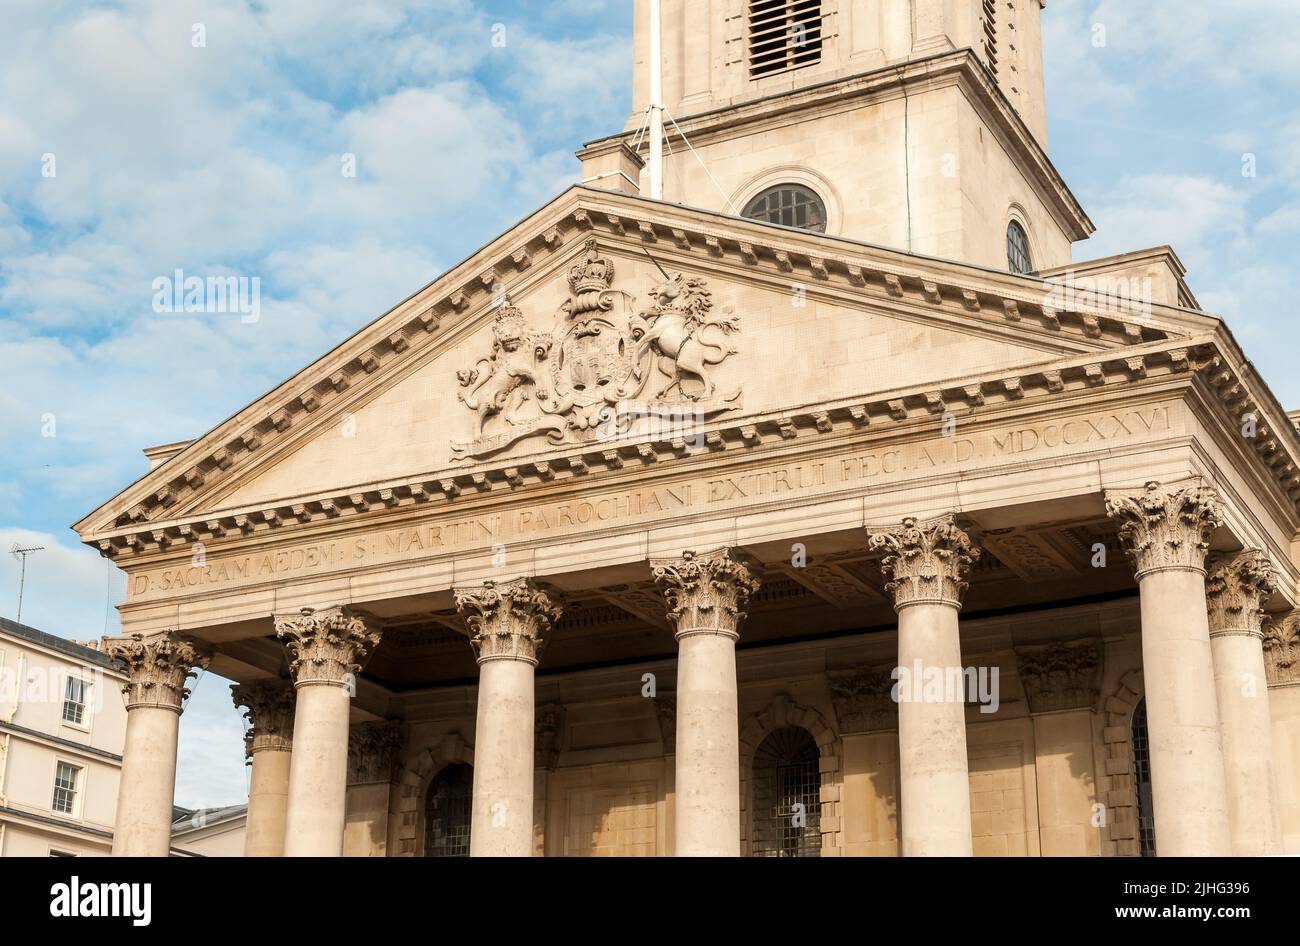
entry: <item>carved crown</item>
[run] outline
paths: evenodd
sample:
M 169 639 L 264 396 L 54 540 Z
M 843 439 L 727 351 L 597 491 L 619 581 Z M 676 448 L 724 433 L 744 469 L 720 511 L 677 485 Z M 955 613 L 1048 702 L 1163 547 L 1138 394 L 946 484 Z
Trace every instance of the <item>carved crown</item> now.
M 493 328 L 493 334 L 496 341 L 502 343 L 513 341 L 523 338 L 527 331 L 522 311 L 516 307 L 507 305 L 502 307 L 496 318 Z
M 574 295 L 579 296 L 585 293 L 608 290 L 612 285 L 615 274 L 614 264 L 609 258 L 600 256 L 596 240 L 589 240 L 586 244 L 586 255 L 569 270 L 569 285 Z

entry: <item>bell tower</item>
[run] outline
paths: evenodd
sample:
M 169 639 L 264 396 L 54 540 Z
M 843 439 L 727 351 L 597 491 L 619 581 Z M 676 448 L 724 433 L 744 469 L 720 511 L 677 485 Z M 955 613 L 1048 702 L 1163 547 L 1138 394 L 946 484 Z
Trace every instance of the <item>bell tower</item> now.
M 667 119 L 664 200 L 999 269 L 1031 272 L 1067 264 L 1072 243 L 1090 235 L 1093 226 L 1047 158 L 1040 15 L 1046 0 L 662 0 L 663 98 Z M 586 180 L 606 181 L 621 149 L 624 188 L 649 196 L 644 173 L 622 146 L 647 154 L 646 118 L 650 91 L 650 1 L 635 0 L 633 112 L 623 133 L 589 143 L 581 152 Z

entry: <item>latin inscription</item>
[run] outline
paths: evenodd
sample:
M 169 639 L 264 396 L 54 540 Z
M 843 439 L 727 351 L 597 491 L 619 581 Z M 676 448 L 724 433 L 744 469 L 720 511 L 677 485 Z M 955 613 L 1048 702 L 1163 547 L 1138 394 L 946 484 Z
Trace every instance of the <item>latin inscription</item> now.
M 625 524 L 665 522 L 676 516 L 732 508 L 797 496 L 811 497 L 880 480 L 941 474 L 951 468 L 989 466 L 999 462 L 1146 438 L 1171 431 L 1171 407 L 1163 406 L 1081 417 L 1024 426 L 857 451 L 840 458 L 795 463 L 694 480 L 669 486 L 631 490 L 518 508 L 506 512 L 383 531 L 363 536 L 246 555 L 210 557 L 203 565 L 185 565 L 132 575 L 129 584 L 129 600 L 139 601 L 303 575 L 323 574 L 492 547 L 496 544 L 562 535 Z

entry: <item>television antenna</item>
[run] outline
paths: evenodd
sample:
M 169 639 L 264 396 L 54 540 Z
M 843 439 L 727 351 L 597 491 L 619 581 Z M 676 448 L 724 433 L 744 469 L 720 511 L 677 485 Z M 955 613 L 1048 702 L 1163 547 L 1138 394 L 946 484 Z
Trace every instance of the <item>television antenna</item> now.
M 15 622 L 21 624 L 21 614 L 25 582 L 26 562 L 28 556 L 45 549 L 45 547 L 21 547 L 16 542 L 9 552 L 16 558 L 20 560 L 20 580 L 16 621 Z

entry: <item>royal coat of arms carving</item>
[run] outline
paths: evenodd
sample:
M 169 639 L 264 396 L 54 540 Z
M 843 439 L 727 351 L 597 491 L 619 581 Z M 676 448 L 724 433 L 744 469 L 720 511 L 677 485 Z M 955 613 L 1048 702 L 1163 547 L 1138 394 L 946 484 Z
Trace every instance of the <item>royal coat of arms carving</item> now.
M 740 330 L 739 317 L 728 309 L 716 313 L 711 293 L 704 279 L 680 274 L 666 278 L 650 292 L 649 306 L 634 313 L 631 295 L 614 288 L 615 267 L 592 239 L 568 274 L 570 297 L 559 309 L 552 332 L 531 331 L 523 310 L 506 302 L 498 311 L 493 328 L 492 350 L 472 367 L 458 372 L 459 400 L 477 416 L 477 438 L 451 446 L 454 459 L 485 457 L 532 436 L 545 435 L 553 446 L 619 438 L 640 418 L 666 418 L 683 425 L 740 407 L 741 389 L 719 392 L 713 369 L 738 351 L 729 341 Z

